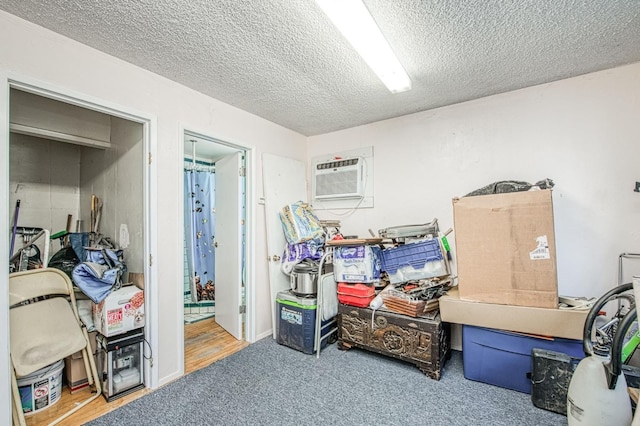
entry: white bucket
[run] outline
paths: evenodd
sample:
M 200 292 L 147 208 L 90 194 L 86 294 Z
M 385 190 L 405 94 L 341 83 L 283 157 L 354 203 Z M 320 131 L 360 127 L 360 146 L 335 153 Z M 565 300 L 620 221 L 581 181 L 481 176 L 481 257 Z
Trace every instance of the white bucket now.
M 22 404 L 23 412 L 27 415 L 33 414 L 49 407 L 59 400 L 62 392 L 62 373 L 64 366 L 63 360 L 59 360 L 58 362 L 54 363 L 26 376 L 17 379 L 18 386 Z

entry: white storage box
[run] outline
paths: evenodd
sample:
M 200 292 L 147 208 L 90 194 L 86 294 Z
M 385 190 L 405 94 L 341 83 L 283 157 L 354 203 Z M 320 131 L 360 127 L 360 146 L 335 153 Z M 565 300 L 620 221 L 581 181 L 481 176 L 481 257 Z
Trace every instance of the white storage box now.
M 144 326 L 144 291 L 135 286 L 131 285 L 122 288 L 109 294 L 101 303 L 92 305 L 93 319 L 96 330 L 101 334 L 107 337 L 124 333 Z

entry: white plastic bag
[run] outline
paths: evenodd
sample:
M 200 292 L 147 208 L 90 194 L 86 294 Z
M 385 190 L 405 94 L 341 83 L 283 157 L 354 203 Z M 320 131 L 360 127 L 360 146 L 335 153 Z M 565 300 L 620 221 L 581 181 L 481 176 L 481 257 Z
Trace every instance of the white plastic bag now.
M 286 205 L 279 214 L 285 236 L 289 244 L 297 244 L 305 241 L 314 240 L 323 240 L 324 232 L 319 220 L 308 203 L 298 201 L 298 202 Z

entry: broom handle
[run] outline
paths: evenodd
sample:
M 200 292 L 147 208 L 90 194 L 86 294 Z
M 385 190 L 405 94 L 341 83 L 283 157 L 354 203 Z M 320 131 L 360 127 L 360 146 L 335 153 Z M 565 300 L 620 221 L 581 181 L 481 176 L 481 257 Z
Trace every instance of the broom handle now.
M 92 194 L 91 199 L 90 219 L 90 232 L 93 232 L 94 221 L 94 217 L 95 199 L 95 194 Z
M 10 245 L 10 249 L 9 254 L 10 258 L 13 253 L 14 246 L 15 242 L 15 237 L 17 232 L 17 228 L 18 216 L 20 204 L 20 200 L 17 200 L 15 209 L 11 240 Z
M 72 216 L 70 213 L 67 218 L 66 230 L 66 234 L 64 237 L 64 247 L 68 247 L 69 245 L 69 235 L 67 235 L 71 232 Z

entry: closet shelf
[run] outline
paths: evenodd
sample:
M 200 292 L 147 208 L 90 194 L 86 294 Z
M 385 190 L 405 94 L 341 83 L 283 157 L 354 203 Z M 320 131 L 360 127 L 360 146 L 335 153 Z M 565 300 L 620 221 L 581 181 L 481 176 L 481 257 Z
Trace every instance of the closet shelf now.
M 85 146 L 102 149 L 109 149 L 113 146 L 111 143 L 99 140 L 53 131 L 25 125 L 14 123 L 10 123 L 10 132 L 30 136 L 48 139 Z

